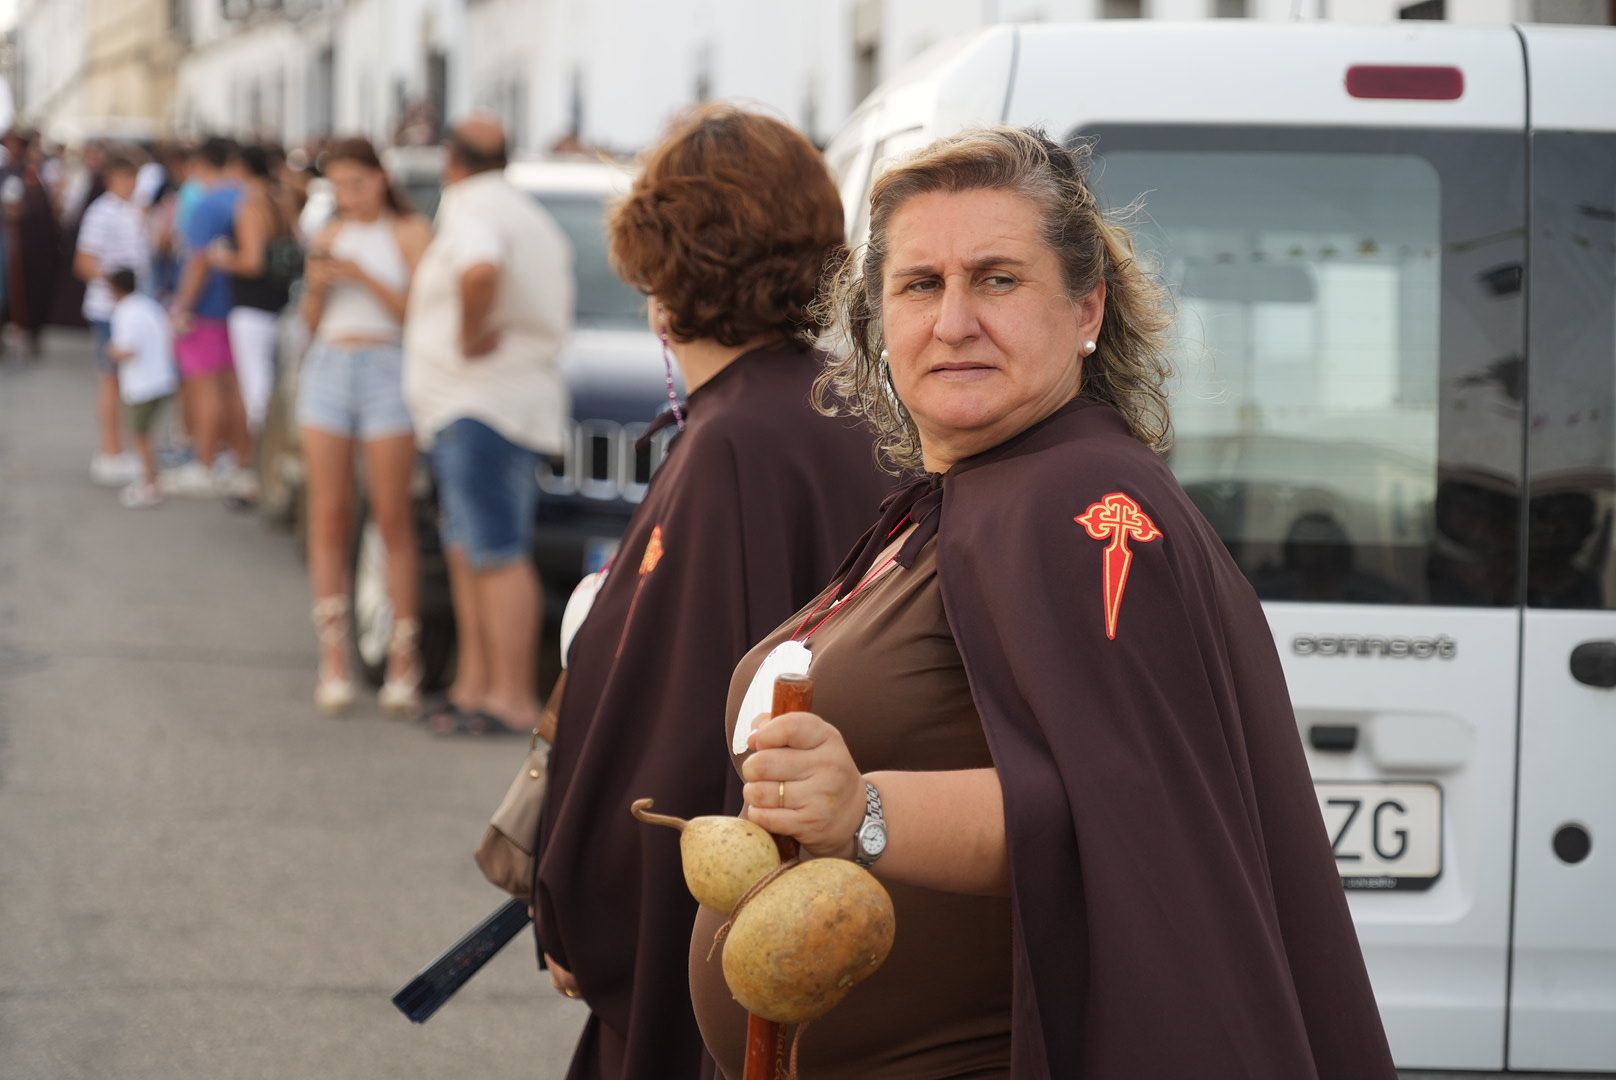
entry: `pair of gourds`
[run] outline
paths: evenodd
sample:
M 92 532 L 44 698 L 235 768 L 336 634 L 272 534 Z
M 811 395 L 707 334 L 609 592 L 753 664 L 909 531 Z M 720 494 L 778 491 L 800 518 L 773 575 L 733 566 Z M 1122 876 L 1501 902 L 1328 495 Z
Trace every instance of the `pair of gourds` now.
M 778 1023 L 801 1024 L 824 1015 L 884 962 L 892 946 L 896 919 L 889 894 L 867 870 L 843 859 L 813 859 L 781 869 L 783 861 L 774 837 L 755 823 L 736 817 L 708 816 L 687 820 L 651 813 L 651 799 L 634 802 L 632 812 L 639 821 L 678 829 L 685 884 L 700 904 L 731 919 L 723 944 L 722 969 L 732 996 L 751 1013 Z

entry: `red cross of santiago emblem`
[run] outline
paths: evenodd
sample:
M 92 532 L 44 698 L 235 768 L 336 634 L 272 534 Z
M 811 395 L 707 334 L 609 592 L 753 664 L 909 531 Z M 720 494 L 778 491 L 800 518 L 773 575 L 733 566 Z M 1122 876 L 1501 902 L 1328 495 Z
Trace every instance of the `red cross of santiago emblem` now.
M 1114 641 L 1122 601 L 1134 553 L 1129 546 L 1130 540 L 1145 542 L 1157 540 L 1164 535 L 1133 498 L 1122 492 L 1112 492 L 1088 507 L 1084 513 L 1074 518 L 1094 540 L 1110 541 L 1103 554 L 1104 604 L 1107 637 Z

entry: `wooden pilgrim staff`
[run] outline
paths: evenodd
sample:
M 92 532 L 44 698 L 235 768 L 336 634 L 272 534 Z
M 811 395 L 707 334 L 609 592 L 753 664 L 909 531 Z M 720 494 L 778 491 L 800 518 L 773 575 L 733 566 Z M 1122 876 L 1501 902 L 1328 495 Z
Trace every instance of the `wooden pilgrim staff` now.
M 744 1080 L 777 1080 L 785 1074 L 785 1046 L 781 1024 L 749 1012 L 744 1073 Z M 778 677 L 774 685 L 771 718 L 792 712 L 804 712 L 812 709 L 813 681 L 809 675 L 784 674 Z M 795 858 L 798 852 L 797 842 L 793 838 L 775 836 L 783 862 Z

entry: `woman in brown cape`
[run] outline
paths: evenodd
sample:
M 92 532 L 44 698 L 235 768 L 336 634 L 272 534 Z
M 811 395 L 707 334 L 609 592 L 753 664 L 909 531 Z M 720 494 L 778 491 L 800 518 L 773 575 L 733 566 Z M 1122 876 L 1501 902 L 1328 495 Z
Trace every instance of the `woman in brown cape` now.
M 826 385 L 879 429 L 888 457 L 913 476 L 828 590 L 759 644 L 735 671 L 728 710 L 750 818 L 817 857 L 855 858 L 887 883 L 896 907 L 896 944 L 885 965 L 803 1035 L 804 1077 L 1232 1078 L 1392 1078 L 1392 1063 L 1312 788 L 1274 643 L 1253 590 L 1155 451 L 1169 436 L 1162 290 L 1136 265 L 1126 232 L 1100 212 L 1086 182 L 1087 150 L 1063 148 L 1037 133 L 1000 127 L 944 139 L 880 177 L 872 193 L 869 248 L 845 270 L 833 304 L 851 346 Z M 703 910 L 692 939 L 691 984 L 704 1037 L 725 1074 L 738 1078 L 746 1024 L 708 953 L 718 918 Z M 740 706 L 765 653 L 807 645 L 816 709 L 770 720 Z
M 30 354 L 37 358 L 42 354 L 42 331 L 52 318 L 55 305 L 61 235 L 50 193 L 40 173 L 37 133 L 14 131 L 5 134 L 4 145 L 9 157 L 4 170 L 0 172 L 0 207 L 6 230 L 7 318 L 24 333 Z
M 706 1060 L 689 1003 L 683 952 L 696 907 L 682 883 L 677 836 L 637 825 L 627 813 L 632 799 L 651 796 L 665 812 L 689 816 L 739 812 L 739 782 L 724 760 L 719 721 L 731 670 L 747 648 L 818 589 L 862 529 L 890 482 L 877 470 L 871 433 L 863 424 L 816 415 L 808 399 L 824 358 L 801 340 L 818 283 L 842 246 L 842 205 L 820 155 L 802 135 L 778 121 L 720 106 L 696 112 L 648 154 L 630 193 L 608 221 L 612 259 L 619 274 L 648 294 L 651 323 L 678 362 L 690 394 L 684 408 L 664 414 L 660 424 L 679 427 L 572 646 L 553 748 L 551 782 L 542 819 L 535 893 L 537 933 L 558 989 L 584 999 L 592 1011 L 569 1075 L 677 1080 L 699 1076 Z

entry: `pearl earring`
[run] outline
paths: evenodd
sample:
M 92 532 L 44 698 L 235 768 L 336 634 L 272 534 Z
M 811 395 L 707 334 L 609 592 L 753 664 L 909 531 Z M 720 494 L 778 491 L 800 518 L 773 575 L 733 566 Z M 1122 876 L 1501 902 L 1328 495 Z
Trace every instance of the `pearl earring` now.
M 883 364 L 888 362 L 890 353 L 888 349 L 883 348 L 879 355 L 879 359 Z
M 1097 348 L 1097 344 L 1094 340 L 1089 340 L 1084 343 L 1083 350 L 1084 355 L 1087 356 L 1095 352 Z

